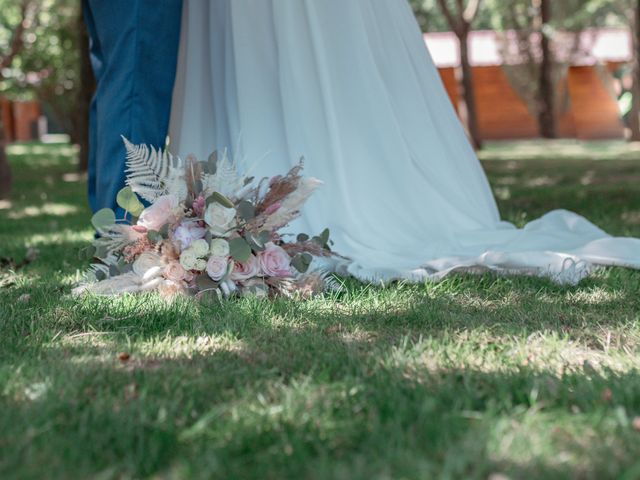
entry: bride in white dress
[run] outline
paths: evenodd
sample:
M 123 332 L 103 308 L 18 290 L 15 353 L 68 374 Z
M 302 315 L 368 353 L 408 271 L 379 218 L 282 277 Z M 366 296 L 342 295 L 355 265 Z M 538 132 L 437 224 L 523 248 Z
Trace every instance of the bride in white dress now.
M 172 152 L 183 155 L 193 153 L 205 159 L 211 151 L 225 149 L 252 165 L 255 176 L 268 176 L 287 170 L 304 157 L 306 173 L 326 182 L 306 206 L 301 219 L 291 228 L 314 234 L 329 226 L 337 251 L 351 260 L 341 267 L 364 281 L 439 279 L 453 271 L 491 271 L 546 276 L 563 283 L 575 283 L 589 273 L 594 265 L 617 265 L 640 268 L 640 239 L 611 237 L 579 215 L 559 209 L 519 229 L 501 220 L 488 181 L 451 105 L 407 0 L 185 0 L 178 74 L 174 94 L 170 133 Z

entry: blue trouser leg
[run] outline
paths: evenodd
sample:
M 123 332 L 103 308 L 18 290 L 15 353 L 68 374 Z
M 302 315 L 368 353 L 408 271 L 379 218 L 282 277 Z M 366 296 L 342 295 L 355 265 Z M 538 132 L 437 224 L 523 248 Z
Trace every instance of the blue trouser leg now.
M 181 20 L 182 0 L 84 0 L 84 13 L 91 41 L 91 58 L 97 82 L 97 89 L 90 112 L 89 201 L 94 211 L 104 208 L 116 208 L 116 194 L 125 184 L 125 150 L 119 135 L 123 135 L 135 143 L 144 143 L 158 147 L 164 146 L 168 129 L 172 92 L 175 79 Z
M 97 128 L 96 124 L 97 116 L 96 96 L 94 95 L 91 102 L 89 114 L 89 140 L 88 163 L 88 195 L 90 207 L 94 212 L 100 209 L 97 204 L 96 179 L 96 164 Z M 101 78 L 102 70 L 102 54 L 96 32 L 93 16 L 88 6 L 87 0 L 83 0 L 83 11 L 85 23 L 89 34 L 90 42 L 90 57 L 93 71 L 96 79 Z

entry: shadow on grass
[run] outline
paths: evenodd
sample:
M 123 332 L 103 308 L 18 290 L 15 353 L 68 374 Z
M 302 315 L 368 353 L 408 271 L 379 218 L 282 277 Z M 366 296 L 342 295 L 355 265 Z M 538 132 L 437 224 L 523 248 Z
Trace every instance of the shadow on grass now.
M 44 466 L 53 477 L 94 475 L 99 472 L 142 477 L 172 472 L 185 477 L 260 478 L 370 478 L 385 471 L 388 477 L 417 478 L 433 477 L 484 478 L 498 470 L 518 478 L 617 478 L 637 464 L 640 447 L 628 417 L 640 411 L 640 372 L 598 372 L 586 366 L 582 372 L 564 374 L 523 366 L 511 371 L 487 371 L 477 368 L 433 367 L 419 359 L 426 351 L 387 338 L 352 338 L 292 325 L 260 329 L 225 347 L 210 346 L 197 353 L 164 352 L 168 357 L 155 359 L 138 350 L 133 338 L 131 359 L 120 362 L 108 342 L 102 347 L 50 343 L 36 365 L 24 367 L 26 377 L 47 378 L 47 391 L 31 401 L 9 384 L 14 400 L 4 400 L 0 440 L 3 447 L 1 472 L 43 473 Z

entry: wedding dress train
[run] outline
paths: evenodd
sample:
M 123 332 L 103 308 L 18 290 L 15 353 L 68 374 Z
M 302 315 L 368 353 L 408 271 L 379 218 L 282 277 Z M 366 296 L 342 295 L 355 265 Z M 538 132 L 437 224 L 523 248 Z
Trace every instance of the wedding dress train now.
M 611 237 L 577 214 L 562 210 L 552 212 L 520 229 L 501 220 L 488 182 L 451 105 L 406 0 L 185 0 L 181 44 L 170 131 L 173 152 L 181 155 L 193 153 L 204 159 L 213 150 L 227 148 L 235 158 L 244 158 L 258 177 L 285 171 L 305 157 L 305 173 L 325 181 L 292 229 L 315 234 L 329 226 L 337 251 L 351 259 L 342 266 L 354 276 L 367 281 L 401 279 L 416 281 L 441 278 L 454 270 L 491 271 L 549 276 L 559 282 L 575 283 L 590 272 L 592 265 L 617 265 L 640 268 L 640 239 Z

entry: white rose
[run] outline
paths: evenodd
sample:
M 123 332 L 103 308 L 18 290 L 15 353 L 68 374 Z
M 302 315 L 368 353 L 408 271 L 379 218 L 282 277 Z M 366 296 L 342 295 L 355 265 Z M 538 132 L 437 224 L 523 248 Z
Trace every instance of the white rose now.
M 180 264 L 187 270 L 195 270 L 195 264 L 198 259 L 196 253 L 191 249 L 187 249 L 181 253 L 180 258 Z
M 211 255 L 221 257 L 228 257 L 230 253 L 230 247 L 228 242 L 221 238 L 213 239 L 211 243 L 210 250 Z
M 206 260 L 202 259 L 196 259 L 195 264 L 194 262 L 194 267 L 193 269 L 198 271 L 202 271 L 206 269 L 207 264 Z
M 155 253 L 151 252 L 144 252 L 134 262 L 132 267 L 135 274 L 141 277 L 145 277 L 146 273 L 154 268 L 163 266 L 163 262 L 160 256 Z
M 235 226 L 235 222 L 236 212 L 235 208 L 228 208 L 216 202 L 212 202 L 207 208 L 204 215 L 204 219 L 209 227 L 211 232 L 215 235 L 224 237 L 229 235 L 231 233 L 230 229 Z
M 215 281 L 220 281 L 226 274 L 228 270 L 229 266 L 229 261 L 227 257 L 215 256 L 211 256 L 208 261 L 206 266 L 207 274 Z
M 193 241 L 189 249 L 193 251 L 196 256 L 200 258 L 206 256 L 209 252 L 209 246 L 206 240 L 202 239 L 197 240 Z

